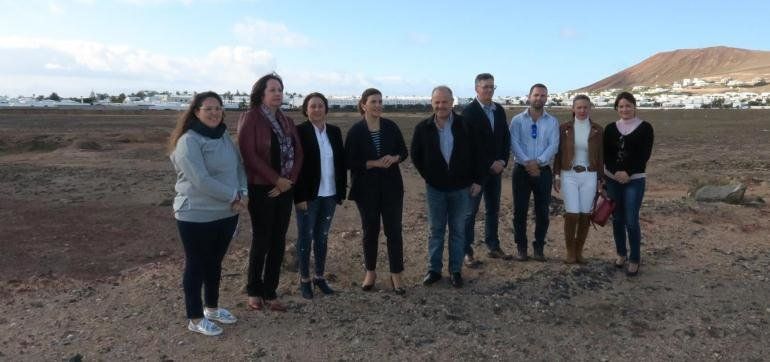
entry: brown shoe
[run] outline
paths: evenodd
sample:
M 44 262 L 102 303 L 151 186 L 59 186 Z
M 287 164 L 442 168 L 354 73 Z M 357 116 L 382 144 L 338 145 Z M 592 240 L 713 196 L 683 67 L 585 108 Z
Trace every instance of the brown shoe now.
M 629 262 L 627 267 L 626 274 L 626 275 L 630 277 L 637 276 L 639 271 L 639 263 L 637 262 Z
M 497 249 L 491 250 L 487 253 L 489 258 L 497 259 L 510 260 L 513 258 L 510 254 L 506 254 L 502 249 L 498 248 Z
M 268 309 L 272 311 L 282 312 L 286 312 L 288 308 L 283 304 L 276 299 L 275 300 L 267 301 L 266 302 Z
M 261 298 L 257 297 L 249 297 L 247 301 L 247 308 L 250 310 L 256 311 L 260 311 L 264 309 L 264 304 Z

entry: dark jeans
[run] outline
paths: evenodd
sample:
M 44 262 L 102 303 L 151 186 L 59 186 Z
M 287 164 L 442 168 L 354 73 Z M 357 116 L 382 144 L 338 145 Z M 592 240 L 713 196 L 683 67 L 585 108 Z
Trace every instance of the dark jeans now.
M 449 228 L 449 239 L 448 243 L 449 257 L 448 261 L 450 273 L 461 273 L 464 251 L 466 222 L 470 203 L 470 197 L 469 188 L 464 188 L 452 191 L 442 191 L 426 185 L 426 194 L 428 210 L 428 217 L 430 228 L 430 234 L 428 243 L 429 255 L 429 270 L 440 274 L 442 270 L 442 264 L 444 245 L 444 238 L 447 227 Z
M 467 218 L 465 230 L 465 241 L 464 250 L 465 254 L 473 256 L 472 244 L 475 237 L 475 222 L 476 216 L 479 210 L 481 199 L 483 194 L 485 206 L 485 243 L 489 250 L 496 250 L 500 248 L 500 243 L 498 234 L 499 214 L 501 191 L 501 174 L 496 175 L 488 175 L 488 179 L 482 186 L 481 192 L 475 197 L 471 196 L 470 200 L 471 204 Z
M 529 206 L 530 195 L 534 195 L 535 209 L 535 227 L 533 247 L 537 250 L 541 250 L 544 246 L 549 223 L 549 207 L 551 195 L 552 179 L 552 172 L 549 166 L 541 167 L 539 176 L 533 177 L 528 174 L 524 166 L 517 164 L 513 170 L 513 180 L 512 184 L 514 211 L 513 225 L 514 227 L 514 236 L 518 251 L 526 252 L 528 245 L 527 232 L 527 218 Z
M 203 306 L 201 300 L 201 287 L 203 287 L 205 304 L 207 307 L 214 308 L 218 307 L 219 290 L 221 275 L 221 265 L 225 254 L 232 239 L 238 223 L 238 215 L 227 218 L 203 223 L 181 221 L 177 219 L 177 226 L 185 253 L 185 267 L 183 277 L 183 287 L 185 295 L 186 313 L 188 319 L 196 319 L 203 318 Z
M 252 230 L 252 241 L 249 258 L 247 293 L 251 297 L 260 297 L 267 300 L 277 299 L 276 291 L 279 281 L 281 267 L 285 249 L 285 237 L 289 224 L 293 200 L 293 189 L 273 198 L 266 195 L 273 186 L 268 186 L 249 184 L 249 203 L 248 207 L 251 218 Z
M 314 200 L 307 202 L 307 210 L 302 210 L 296 209 L 296 215 L 297 231 L 298 235 L 296 248 L 299 256 L 299 266 L 300 276 L 305 279 L 309 278 L 309 270 L 311 243 L 314 256 L 315 275 L 319 277 L 323 277 L 325 268 L 325 263 L 327 252 L 327 244 L 328 234 L 332 221 L 336 207 L 336 196 L 330 196 L 326 197 L 319 197 Z
M 640 262 L 640 248 L 641 234 L 639 218 L 639 214 L 644 194 L 646 182 L 644 178 L 631 180 L 626 184 L 622 184 L 609 178 L 606 185 L 608 196 L 617 203 L 613 213 L 613 231 L 617 254 L 620 256 L 628 256 L 629 262 Z M 628 235 L 628 245 L 630 249 L 630 255 L 629 257 L 626 242 L 626 232 Z
M 390 273 L 399 273 L 404 270 L 403 259 L 402 218 L 403 194 L 397 195 L 383 195 L 379 197 L 368 196 L 365 201 L 355 201 L 361 217 L 363 232 L 363 251 L 366 270 L 373 272 L 376 268 L 378 249 L 378 242 L 381 219 L 387 241 Z

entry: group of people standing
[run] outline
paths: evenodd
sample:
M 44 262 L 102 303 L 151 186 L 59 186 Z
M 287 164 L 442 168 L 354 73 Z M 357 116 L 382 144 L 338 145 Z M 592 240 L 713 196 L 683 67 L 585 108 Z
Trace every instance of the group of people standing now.
M 544 110 L 549 92 L 544 84 L 534 84 L 529 93 L 529 107 L 508 122 L 503 106 L 492 101 L 496 86 L 492 74 L 480 73 L 475 80 L 476 98 L 459 114 L 454 112 L 454 94 L 448 86 L 438 86 L 431 92 L 432 115 L 416 124 L 409 151 L 397 123 L 383 117 L 383 94 L 375 88 L 365 89 L 357 105 L 362 118 L 348 130 L 344 143 L 341 129 L 327 122 L 328 101 L 322 93 L 309 93 L 302 103 L 302 113 L 308 120 L 298 125 L 282 111 L 283 80 L 275 73 L 262 76 L 252 88 L 249 108 L 238 121 L 238 146 L 233 143 L 225 127 L 222 98 L 214 92 L 198 93 L 178 121 L 169 141 L 170 157 L 177 174 L 173 207 L 185 254 L 183 281 L 189 330 L 213 336 L 223 331 L 214 321 L 226 324 L 237 322 L 231 312 L 217 305 L 222 261 L 238 224 L 238 212 L 250 212 L 252 231 L 247 283 L 247 307 L 252 310 L 287 311 L 276 295 L 286 239 L 293 204 L 296 215 L 300 294 L 310 300 L 316 287 L 323 294 L 335 293 L 324 277 L 328 235 L 337 205 L 347 198 L 355 202 L 361 218 L 364 274 L 361 290 L 370 292 L 375 286 L 380 226 L 385 233 L 392 291 L 400 296 L 406 293 L 401 276 L 404 269 L 402 226 L 404 186 L 399 165 L 409 157 L 425 183 L 429 228 L 427 272 L 422 283 L 429 286 L 442 279 L 445 234 L 448 230 L 448 273 L 451 286 L 462 287 L 462 267 L 475 268 L 482 266 L 473 249 L 475 222 L 482 197 L 485 202 L 485 241 L 489 258 L 528 261 L 527 216 L 530 198 L 534 194 L 535 224 L 532 259 L 545 261 L 544 246 L 548 227 L 551 188 L 561 192 L 565 205 L 564 225 L 567 263 L 584 262 L 583 251 L 596 193 L 605 193 L 617 203 L 612 222 L 618 258 L 613 262 L 630 276 L 638 274 L 640 258 L 639 210 L 645 187 L 645 168 L 653 147 L 652 125 L 636 117 L 636 99 L 628 92 L 619 93 L 614 105 L 621 119 L 603 128 L 590 119 L 591 101 L 582 94 L 573 99 L 573 119 L 559 125 L 558 120 Z M 498 231 L 502 176 L 513 152 L 512 173 L 515 257 L 501 249 Z M 309 274 L 311 249 L 313 256 L 313 276 Z

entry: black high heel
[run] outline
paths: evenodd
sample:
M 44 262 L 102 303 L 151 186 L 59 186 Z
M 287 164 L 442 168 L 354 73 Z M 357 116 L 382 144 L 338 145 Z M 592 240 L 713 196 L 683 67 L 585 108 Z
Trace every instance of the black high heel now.
M 400 287 L 396 287 L 393 277 L 392 275 L 391 277 L 391 281 L 393 288 L 393 290 L 395 294 L 400 296 L 405 295 L 406 292 L 404 288 L 399 286 Z

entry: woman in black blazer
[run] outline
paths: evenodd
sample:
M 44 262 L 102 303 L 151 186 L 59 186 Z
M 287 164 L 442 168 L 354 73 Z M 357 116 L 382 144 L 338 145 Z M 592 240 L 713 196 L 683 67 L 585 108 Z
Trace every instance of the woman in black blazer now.
M 359 112 L 363 115 L 363 119 L 352 126 L 347 135 L 345 143 L 347 166 L 350 170 L 352 182 L 348 198 L 355 201 L 361 217 L 363 232 L 363 245 L 366 273 L 362 286 L 363 291 L 372 291 L 376 278 L 375 272 L 381 218 L 387 242 L 390 271 L 394 291 L 400 295 L 405 293 L 401 281 L 401 273 L 403 269 L 402 214 L 404 188 L 399 166 L 409 155 L 401 131 L 393 121 L 381 117 L 383 107 L 382 102 L 382 94 L 378 89 L 370 88 L 364 91 L 358 104 Z
M 328 234 L 337 204 L 341 204 L 345 194 L 347 180 L 345 164 L 345 157 L 341 132 L 339 128 L 326 122 L 328 110 L 328 100 L 320 93 L 311 93 L 304 98 L 301 112 L 309 119 L 296 127 L 304 153 L 304 161 L 295 188 L 294 195 L 298 236 L 296 248 L 299 256 L 300 290 L 304 298 L 313 299 L 313 293 L 309 271 L 311 242 L 314 256 L 314 269 L 315 273 L 312 283 L 324 294 L 333 294 L 324 277 Z

